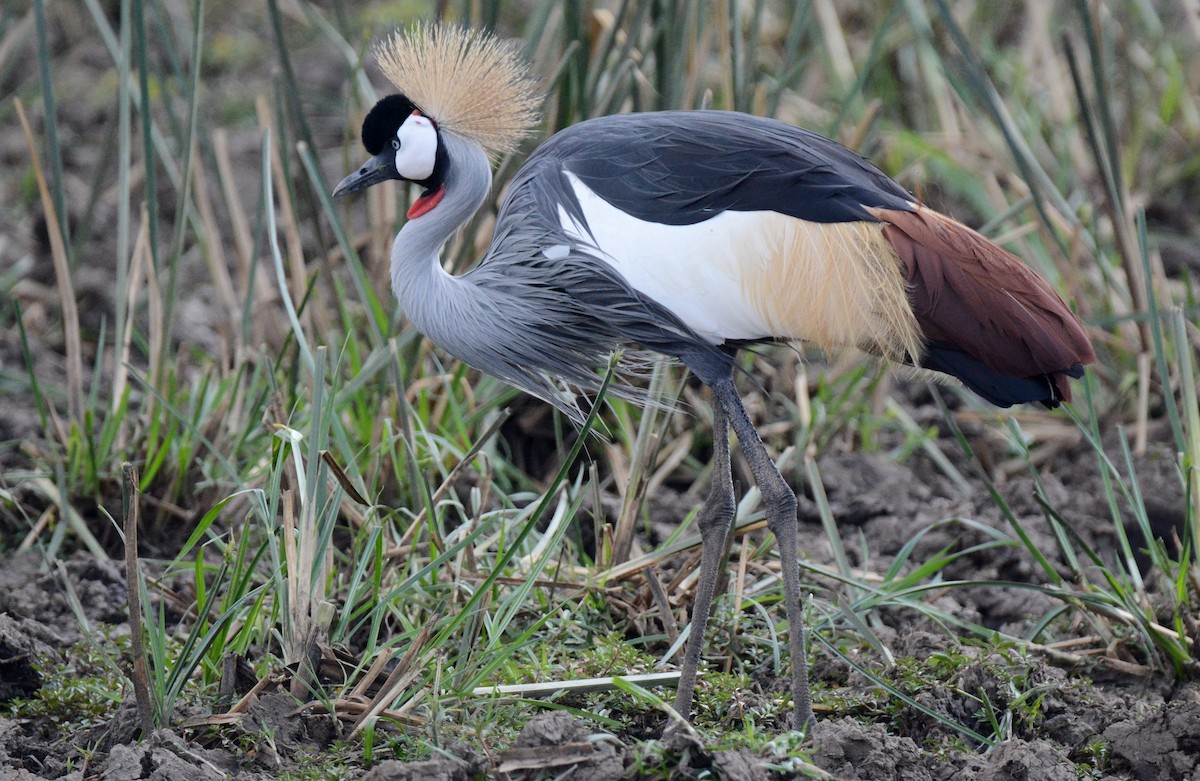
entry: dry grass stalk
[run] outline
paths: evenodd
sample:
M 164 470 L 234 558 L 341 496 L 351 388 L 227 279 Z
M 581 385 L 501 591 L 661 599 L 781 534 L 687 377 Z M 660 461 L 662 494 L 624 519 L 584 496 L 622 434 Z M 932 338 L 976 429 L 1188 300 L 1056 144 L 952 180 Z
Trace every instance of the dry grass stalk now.
M 40 158 L 21 98 L 15 98 L 14 103 L 21 125 L 43 210 L 59 296 L 63 322 L 63 330 L 66 352 L 68 410 L 72 420 L 78 423 L 82 421 L 84 406 L 83 379 L 84 374 L 78 310 L 66 248 L 63 242 L 62 227 L 47 183 L 41 168 Z
M 132 464 L 125 462 L 122 466 L 124 518 L 124 556 L 132 662 L 131 679 L 134 690 L 138 716 L 143 736 L 147 736 L 154 730 L 154 711 L 149 690 L 149 677 L 144 644 L 145 633 L 141 597 L 141 583 L 138 560 L 138 531 L 140 516 L 138 471 Z

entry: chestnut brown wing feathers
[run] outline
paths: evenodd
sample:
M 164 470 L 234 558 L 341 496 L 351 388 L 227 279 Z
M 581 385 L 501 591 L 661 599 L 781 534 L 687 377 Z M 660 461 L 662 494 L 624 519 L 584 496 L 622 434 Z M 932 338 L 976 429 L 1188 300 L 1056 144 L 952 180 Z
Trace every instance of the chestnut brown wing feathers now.
M 1078 319 L 1052 289 L 1019 259 L 959 222 L 922 206 L 913 211 L 871 209 L 874 216 L 887 224 L 883 231 L 906 267 L 913 310 L 919 325 L 932 347 L 962 352 L 994 371 L 1011 378 L 1044 378 L 1053 385 L 1053 396 L 1047 403 L 1071 399 L 1068 376 L 1079 376 L 1082 365 L 1095 361 L 1094 351 Z

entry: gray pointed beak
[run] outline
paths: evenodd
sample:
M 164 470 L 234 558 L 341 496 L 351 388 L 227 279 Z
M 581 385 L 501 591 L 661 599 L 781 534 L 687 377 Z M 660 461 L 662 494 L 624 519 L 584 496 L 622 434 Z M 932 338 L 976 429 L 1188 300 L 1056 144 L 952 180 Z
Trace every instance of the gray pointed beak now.
M 382 181 L 401 178 L 395 169 L 394 154 L 390 149 L 371 158 L 356 171 L 345 177 L 337 186 L 332 193 L 333 197 L 338 197 L 361 191 Z

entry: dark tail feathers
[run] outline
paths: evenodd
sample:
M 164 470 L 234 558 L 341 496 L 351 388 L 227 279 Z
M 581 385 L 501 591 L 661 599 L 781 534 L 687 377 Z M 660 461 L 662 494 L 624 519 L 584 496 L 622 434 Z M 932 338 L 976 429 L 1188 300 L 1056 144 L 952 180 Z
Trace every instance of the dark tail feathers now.
M 1017 404 L 1038 402 L 1049 408 L 1056 408 L 1064 400 L 1069 400 L 1062 390 L 1067 386 L 1067 377 L 1080 378 L 1084 375 L 1082 365 L 1077 363 L 1061 373 L 1040 375 L 1029 377 L 1014 377 L 989 368 L 981 361 L 960 350 L 942 344 L 930 343 L 921 361 L 922 367 L 958 378 L 969 389 L 987 401 L 999 407 L 1007 407 Z

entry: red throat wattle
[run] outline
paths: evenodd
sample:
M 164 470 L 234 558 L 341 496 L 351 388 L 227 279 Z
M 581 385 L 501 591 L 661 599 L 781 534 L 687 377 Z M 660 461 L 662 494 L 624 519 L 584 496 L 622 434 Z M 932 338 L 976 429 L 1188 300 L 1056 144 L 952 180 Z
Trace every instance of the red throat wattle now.
M 411 220 L 424 215 L 433 209 L 440 201 L 446 192 L 442 186 L 437 189 L 433 191 L 424 193 L 412 203 L 407 213 L 407 218 Z

